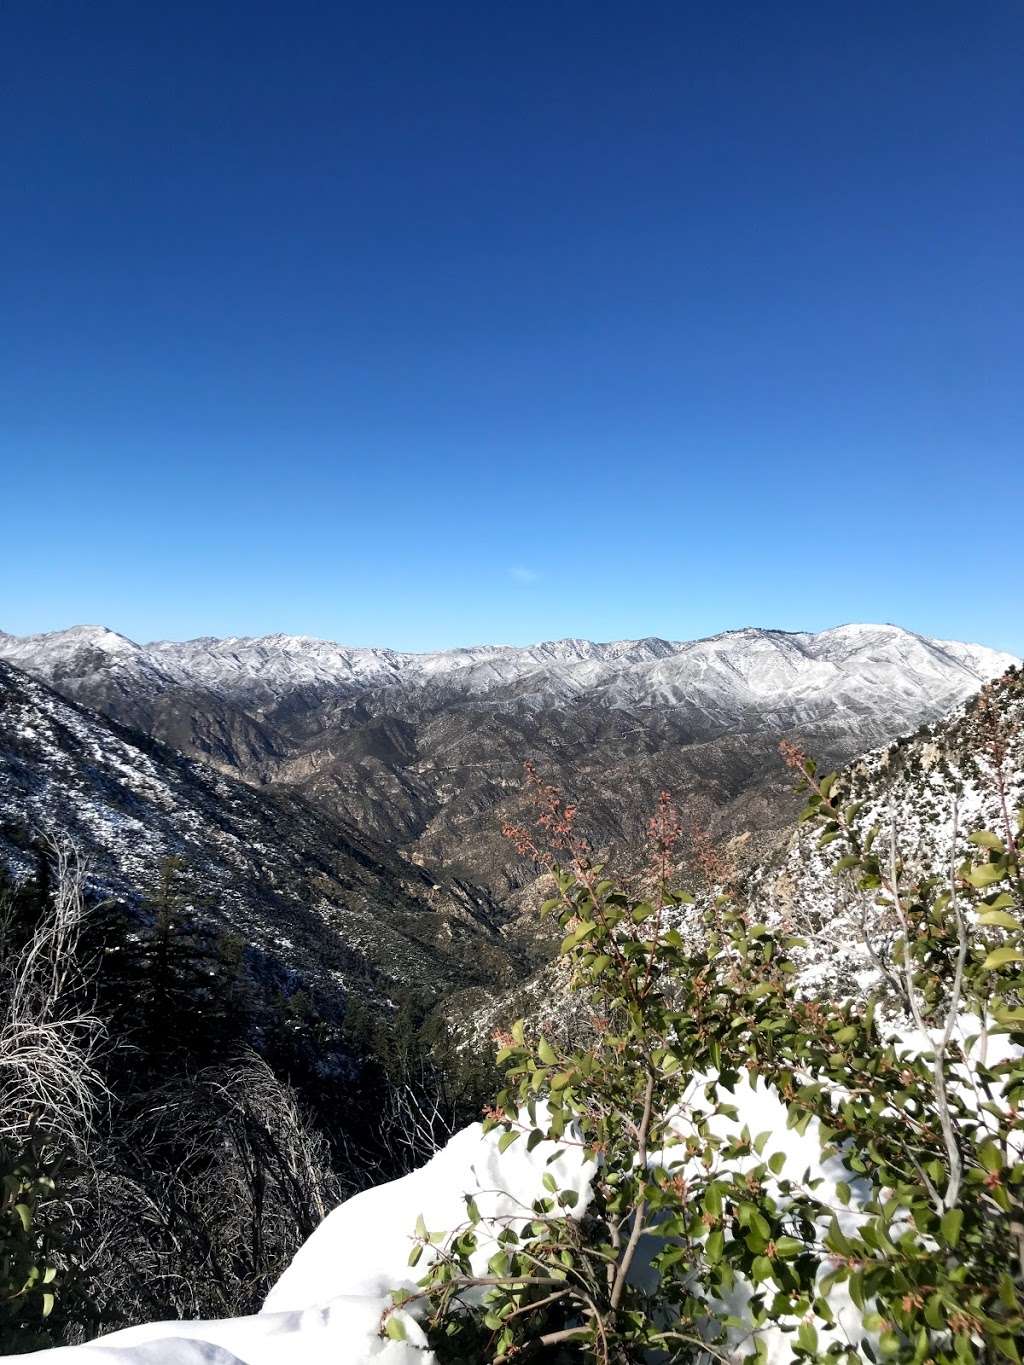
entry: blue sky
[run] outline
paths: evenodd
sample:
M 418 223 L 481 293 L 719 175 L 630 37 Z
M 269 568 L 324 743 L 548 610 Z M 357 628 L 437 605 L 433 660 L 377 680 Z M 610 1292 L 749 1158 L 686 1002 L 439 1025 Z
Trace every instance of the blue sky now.
M 0 458 L 4 504 L 0 628 L 19 633 L 99 620 L 138 639 L 286 631 L 409 648 L 574 635 L 691 637 L 749 623 L 811 629 L 850 620 L 884 620 L 1024 652 L 1019 579 L 1021 385 L 1024 6 L 1007 2 L 559 4 L 137 3 L 11 0 L 0 13 L 4 169 L 0 199 Z

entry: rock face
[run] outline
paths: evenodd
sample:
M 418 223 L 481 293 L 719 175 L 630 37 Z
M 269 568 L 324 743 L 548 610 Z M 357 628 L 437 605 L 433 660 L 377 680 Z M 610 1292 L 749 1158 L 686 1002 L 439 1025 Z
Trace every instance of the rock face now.
M 254 789 L 143 734 L 72 703 L 18 669 L 0 661 L 0 860 L 22 869 L 31 867 L 30 840 L 42 832 L 71 840 L 88 860 L 90 884 L 95 893 L 132 900 L 155 887 L 162 861 L 171 854 L 183 857 L 221 927 L 238 935 L 281 980 L 339 1000 L 352 993 L 373 1004 L 413 988 L 421 996 L 436 998 L 472 979 L 485 986 L 514 979 L 522 969 L 501 940 L 489 905 L 478 893 L 451 882 L 441 889 L 430 874 L 380 847 L 355 828 L 291 790 Z
M 357 648 L 288 635 L 136 644 L 102 627 L 80 627 L 37 637 L 0 636 L 0 655 L 61 692 L 253 785 L 300 791 L 320 808 L 434 871 L 439 882 L 479 883 L 496 902 L 518 889 L 524 873 L 499 835 L 502 820 L 518 814 L 521 767 L 527 757 L 580 802 L 597 843 L 634 842 L 659 789 L 667 788 L 704 822 L 726 832 L 753 830 L 752 855 L 772 843 L 795 809 L 775 753 L 778 737 L 796 735 L 828 762 L 839 763 L 940 716 L 1015 660 L 980 646 L 932 640 L 892 626 L 851 625 L 815 634 L 748 629 L 689 643 L 650 638 L 603 644 L 572 638 L 525 647 L 481 647 L 420 654 Z

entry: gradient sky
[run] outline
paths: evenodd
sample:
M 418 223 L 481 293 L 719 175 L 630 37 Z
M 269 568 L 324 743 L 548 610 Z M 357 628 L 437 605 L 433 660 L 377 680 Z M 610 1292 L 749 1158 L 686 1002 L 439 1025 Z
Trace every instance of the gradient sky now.
M 285 631 L 408 648 L 557 637 L 694 636 L 749 624 L 810 628 L 875 619 L 1024 652 L 1020 573 L 1024 194 L 1024 4 L 935 0 L 739 3 L 354 4 L 8 0 L 0 10 L 0 456 L 3 521 L 0 628 L 18 633 L 100 621 L 139 639 Z

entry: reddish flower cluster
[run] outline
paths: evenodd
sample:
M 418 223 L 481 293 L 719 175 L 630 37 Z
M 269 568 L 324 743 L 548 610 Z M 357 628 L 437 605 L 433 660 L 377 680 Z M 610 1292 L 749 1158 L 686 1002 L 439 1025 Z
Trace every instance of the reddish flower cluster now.
M 648 842 L 651 858 L 651 869 L 663 885 L 667 883 L 674 859 L 675 850 L 682 835 L 682 824 L 678 811 L 672 802 L 670 794 L 666 791 L 660 791 L 655 812 L 648 822 Z
M 660 853 L 671 854 L 678 843 L 682 833 L 682 826 L 678 811 L 673 805 L 670 794 L 666 791 L 660 791 L 658 798 L 656 811 L 648 823 L 650 844 Z
M 728 886 L 732 880 L 736 870 L 733 861 L 715 841 L 710 830 L 705 826 L 692 821 L 687 830 L 687 837 L 689 848 L 688 862 L 690 866 L 703 880 L 707 886 Z
M 511 841 L 521 856 L 528 856 L 549 868 L 567 854 L 575 862 L 583 861 L 589 853 L 589 842 L 576 832 L 575 826 L 578 813 L 578 805 L 565 803 L 561 792 L 553 785 L 542 780 L 531 760 L 524 765 L 525 776 L 524 789 L 526 797 L 534 812 L 532 821 L 533 831 L 526 825 L 509 822 L 502 826 L 502 834 Z M 533 830 L 541 837 L 535 838 Z
M 796 744 L 784 738 L 778 745 L 779 752 L 786 766 L 802 775 L 805 775 L 805 765 L 808 761 L 805 752 Z

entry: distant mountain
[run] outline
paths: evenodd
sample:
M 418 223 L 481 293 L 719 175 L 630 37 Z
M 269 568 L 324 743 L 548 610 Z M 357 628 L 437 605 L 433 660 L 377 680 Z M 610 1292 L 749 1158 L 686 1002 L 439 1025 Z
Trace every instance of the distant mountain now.
M 220 927 L 238 934 L 279 978 L 339 1002 L 351 993 L 372 1005 L 413 988 L 421 997 L 435 998 L 472 978 L 483 985 L 512 979 L 522 970 L 502 942 L 487 899 L 451 881 L 441 888 L 427 872 L 375 844 L 360 831 L 291 790 L 257 790 L 136 731 L 75 704 L 17 668 L 0 661 L 0 859 L 22 871 L 32 868 L 31 840 L 42 833 L 70 839 L 88 861 L 94 892 L 134 900 L 155 887 L 162 861 L 171 854 L 183 857 Z
M 780 735 L 798 736 L 830 763 L 842 762 L 946 713 L 1015 660 L 981 646 L 933 640 L 893 626 L 848 625 L 816 634 L 747 629 L 689 643 L 648 638 L 600 644 L 571 638 L 527 647 L 485 646 L 420 654 L 353 648 L 300 636 L 210 639 L 140 645 L 99 626 L 19 638 L 0 634 L 0 655 L 63 693 L 254 785 L 298 789 L 321 808 L 447 879 L 481 883 L 500 901 L 520 886 L 523 873 L 499 835 L 502 820 L 517 813 L 520 775 L 526 757 L 580 799 L 598 842 L 634 841 L 659 789 L 667 787 L 688 810 L 723 831 L 753 830 L 752 851 L 778 836 L 795 808 L 775 752 Z
M 482 646 L 419 654 L 349 647 L 302 636 L 232 637 L 139 645 L 101 626 L 77 626 L 65 631 L 22 637 L 0 634 L 0 656 L 53 684 L 73 687 L 113 703 L 118 696 L 155 697 L 175 688 L 195 689 L 269 723 L 291 712 L 298 697 L 311 707 L 314 694 L 337 699 L 394 689 L 410 689 L 449 699 L 485 699 L 494 707 L 528 699 L 538 706 L 564 704 L 594 693 L 608 706 L 699 705 L 718 723 L 729 723 L 750 708 L 775 708 L 788 715 L 826 699 L 852 709 L 883 687 L 907 717 L 917 714 L 926 691 L 936 706 L 1008 668 L 1015 658 L 979 645 L 933 640 L 893 626 L 847 625 L 815 634 L 757 629 L 736 630 L 693 642 L 672 642 L 657 638 L 598 643 L 573 638 L 527 646 Z

